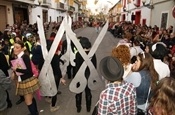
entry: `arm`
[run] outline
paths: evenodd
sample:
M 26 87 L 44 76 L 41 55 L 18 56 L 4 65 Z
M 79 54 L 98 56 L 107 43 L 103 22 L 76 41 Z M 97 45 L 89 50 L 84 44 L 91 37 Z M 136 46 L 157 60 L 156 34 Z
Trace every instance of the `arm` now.
M 140 85 L 141 81 L 141 77 L 139 73 L 137 72 L 133 72 L 125 78 L 125 81 L 129 83 L 131 83 L 136 87 L 138 87 Z
M 107 115 L 108 112 L 107 101 L 105 93 L 102 92 L 100 95 L 99 103 L 98 108 L 98 115 Z
M 131 115 L 136 115 L 137 113 L 137 106 L 136 93 L 136 89 L 134 87 L 132 92 L 133 92 L 132 96 L 133 94 L 133 100 L 131 100 L 130 107 L 131 107 L 130 114 Z
M 0 84 L 4 90 L 6 90 L 10 89 L 11 83 L 11 81 L 9 77 L 6 77 L 6 76 L 2 70 L 0 68 Z
M 31 65 L 30 61 L 31 61 L 29 57 L 29 56 L 24 54 L 22 57 L 23 60 L 26 66 L 26 69 L 21 69 L 17 68 L 16 71 L 17 72 L 23 73 L 26 74 L 33 74 L 32 71 Z

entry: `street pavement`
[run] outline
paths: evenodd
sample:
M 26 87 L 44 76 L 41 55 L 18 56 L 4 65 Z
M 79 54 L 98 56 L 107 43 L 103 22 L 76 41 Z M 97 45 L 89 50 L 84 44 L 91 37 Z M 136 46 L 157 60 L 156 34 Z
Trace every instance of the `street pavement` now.
M 77 113 L 75 103 L 75 94 L 69 91 L 69 85 L 71 81 L 71 79 L 66 79 L 66 85 L 64 85 L 60 84 L 59 89 L 62 93 L 63 94 L 58 95 L 57 98 L 57 105 L 61 106 L 60 107 L 58 111 L 54 112 L 50 112 L 50 104 L 44 100 L 44 97 L 40 100 L 38 100 L 36 96 L 37 103 L 38 109 L 40 113 L 40 115 L 91 115 L 94 106 L 98 100 L 100 92 L 106 87 L 104 86 L 106 85 L 102 84 L 103 87 L 99 88 L 98 90 L 92 91 L 92 101 L 91 112 L 87 112 L 86 109 L 85 94 L 83 91 L 82 100 L 82 109 L 80 113 Z M 111 51 L 113 47 L 115 47 L 119 40 L 118 38 L 114 38 L 112 34 L 111 33 L 107 31 L 107 32 L 98 48 L 96 52 L 97 60 L 97 64 L 99 65 L 100 60 L 104 57 L 107 56 L 111 55 Z M 8 115 L 25 115 L 29 114 L 28 108 L 27 107 L 24 102 L 19 105 L 14 104 L 16 103 L 19 98 L 20 97 L 15 95 L 15 86 L 13 82 L 13 86 L 12 89 L 8 92 L 10 92 L 10 98 L 12 101 L 13 107 L 7 110 Z M 78 36 L 83 36 L 89 38 L 92 44 L 93 44 L 96 39 L 98 35 L 93 27 L 86 27 L 75 30 L 75 32 L 78 38 Z M 98 66 L 97 65 L 97 69 L 99 72 L 98 67 Z

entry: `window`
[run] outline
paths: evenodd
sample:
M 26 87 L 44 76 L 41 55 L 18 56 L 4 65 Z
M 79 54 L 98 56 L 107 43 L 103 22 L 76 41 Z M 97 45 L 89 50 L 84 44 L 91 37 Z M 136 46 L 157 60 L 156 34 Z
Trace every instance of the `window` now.
M 161 17 L 161 26 L 159 27 L 166 29 L 167 28 L 168 18 L 168 12 L 162 12 Z

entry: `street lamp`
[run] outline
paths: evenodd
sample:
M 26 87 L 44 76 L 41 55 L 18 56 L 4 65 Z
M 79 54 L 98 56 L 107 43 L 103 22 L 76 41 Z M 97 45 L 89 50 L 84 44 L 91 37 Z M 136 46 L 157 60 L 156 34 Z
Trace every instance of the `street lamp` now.
M 153 3 L 153 2 L 154 1 L 150 0 L 150 3 L 146 4 L 146 0 L 142 0 L 142 2 L 143 6 L 148 7 L 146 8 L 153 9 L 154 8 Z

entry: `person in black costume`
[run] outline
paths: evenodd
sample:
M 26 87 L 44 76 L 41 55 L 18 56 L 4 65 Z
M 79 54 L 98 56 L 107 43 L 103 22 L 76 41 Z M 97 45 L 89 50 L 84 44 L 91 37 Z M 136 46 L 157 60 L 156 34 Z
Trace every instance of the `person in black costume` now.
M 53 57 L 51 63 L 52 68 L 53 72 L 56 85 L 58 91 L 60 80 L 62 77 L 60 66 L 60 62 L 62 62 L 62 63 L 64 62 L 60 59 L 60 55 L 56 54 L 58 53 L 56 52 Z M 59 108 L 59 106 L 56 106 L 57 98 L 57 94 L 51 97 L 48 98 L 51 98 L 51 104 L 50 111 L 53 112 L 57 111 Z M 49 51 L 52 45 L 53 41 L 54 40 L 47 40 L 47 47 L 48 51 Z
M 76 74 L 75 70 L 75 66 L 74 65 L 73 67 L 69 61 L 69 65 L 67 67 L 67 73 L 68 79 L 74 78 L 75 74 Z M 66 53 L 67 49 L 67 40 L 64 40 L 62 46 L 61 55 L 64 55 Z M 71 49 L 75 55 L 77 53 L 77 49 L 75 45 L 74 45 L 72 41 L 71 41 L 70 45 Z M 80 40 L 81 38 L 81 36 L 80 36 L 76 39 Z
M 91 108 L 91 100 L 92 96 L 91 91 L 88 86 L 88 84 L 85 89 L 85 93 L 86 105 L 87 112 L 90 112 Z M 84 37 L 81 37 L 80 40 L 80 44 L 81 44 L 83 48 L 87 55 L 89 53 L 91 46 L 91 44 L 88 38 Z M 84 61 L 84 60 L 78 51 L 76 54 L 75 63 L 76 67 L 75 65 L 75 72 L 77 73 L 81 66 Z M 82 92 L 78 94 L 77 93 L 75 97 L 76 99 L 76 103 L 77 110 L 78 114 L 81 110 L 81 109 L 82 93 Z M 96 59 L 96 55 L 95 54 L 91 57 L 90 58 L 92 62 L 96 69 L 97 66 L 96 63 L 97 63 Z M 90 75 L 90 71 L 88 67 L 87 67 L 84 74 L 85 74 L 86 79 L 88 80 L 88 79 Z

